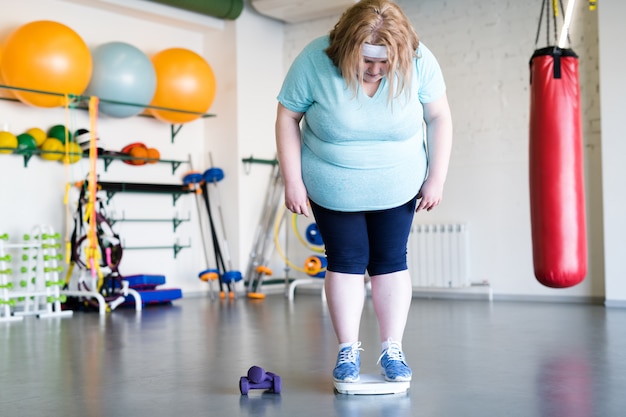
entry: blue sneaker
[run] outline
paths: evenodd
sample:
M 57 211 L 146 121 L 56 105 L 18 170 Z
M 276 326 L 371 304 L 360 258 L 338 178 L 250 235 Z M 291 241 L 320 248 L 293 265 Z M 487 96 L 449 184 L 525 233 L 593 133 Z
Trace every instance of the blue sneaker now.
M 404 352 L 403 354 L 399 343 L 390 340 L 387 349 L 384 350 L 379 358 L 378 363 L 380 363 L 382 367 L 382 374 L 385 378 L 386 381 L 393 382 L 407 382 L 412 380 L 412 372 L 405 360 Z
M 359 382 L 360 360 L 361 343 L 362 342 L 356 342 L 350 346 L 342 348 L 338 353 L 337 362 L 333 372 L 333 379 L 337 382 Z

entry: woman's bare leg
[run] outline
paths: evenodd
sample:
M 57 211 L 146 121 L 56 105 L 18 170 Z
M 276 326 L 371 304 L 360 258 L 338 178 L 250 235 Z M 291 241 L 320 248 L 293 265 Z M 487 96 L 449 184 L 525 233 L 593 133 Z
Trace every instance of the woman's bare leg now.
M 371 277 L 372 295 L 373 302 L 379 323 L 381 342 L 384 342 L 391 338 L 393 341 L 401 342 L 403 336 L 412 299 L 412 283 L 408 269 L 392 273 Z
M 339 344 L 357 342 L 359 338 L 360 321 L 364 304 L 365 293 L 364 276 L 357 274 L 350 274 L 327 271 L 325 277 L 325 290 L 327 302 L 333 325 Z

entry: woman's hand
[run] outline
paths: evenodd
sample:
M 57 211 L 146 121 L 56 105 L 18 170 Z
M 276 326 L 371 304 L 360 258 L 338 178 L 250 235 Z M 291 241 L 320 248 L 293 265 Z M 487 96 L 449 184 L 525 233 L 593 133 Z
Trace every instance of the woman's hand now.
M 309 217 L 308 202 L 307 192 L 304 185 L 301 181 L 295 184 L 285 185 L 285 205 L 287 209 L 296 214 L 300 214 Z
M 423 184 L 419 192 L 417 197 L 419 202 L 416 208 L 416 212 L 423 210 L 429 211 L 439 205 L 442 199 L 443 191 L 443 185 L 444 184 L 430 178 L 427 178 Z

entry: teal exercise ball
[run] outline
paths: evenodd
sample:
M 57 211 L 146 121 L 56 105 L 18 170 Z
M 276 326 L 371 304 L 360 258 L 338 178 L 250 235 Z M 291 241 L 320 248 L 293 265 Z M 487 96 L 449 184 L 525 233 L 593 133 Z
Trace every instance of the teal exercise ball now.
M 134 46 L 123 42 L 110 42 L 98 46 L 92 51 L 93 65 L 92 77 L 85 93 L 90 96 L 96 96 L 100 99 L 99 110 L 106 115 L 119 118 L 131 117 L 140 113 L 149 105 L 156 91 L 156 72 L 150 59 L 140 50 Z

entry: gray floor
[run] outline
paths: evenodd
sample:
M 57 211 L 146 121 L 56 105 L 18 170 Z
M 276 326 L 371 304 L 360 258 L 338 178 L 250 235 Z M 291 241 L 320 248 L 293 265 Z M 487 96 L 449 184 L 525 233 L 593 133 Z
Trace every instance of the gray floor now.
M 334 393 L 330 375 L 337 349 L 328 314 L 319 296 L 302 293 L 291 304 L 280 294 L 261 300 L 212 301 L 207 298 L 180 299 L 170 306 L 146 308 L 140 315 L 129 309 L 115 311 L 103 318 L 93 313 L 76 313 L 71 319 L 28 319 L 15 323 L 0 323 L 0 416 L 38 416 L 265 416 L 553 416 L 574 417 L 626 415 L 626 311 L 589 305 L 414 299 L 404 345 L 415 376 L 407 396 L 347 396 Z M 247 397 L 239 394 L 238 380 L 254 364 L 281 375 L 284 391 L 279 395 L 252 391 Z M 368 298 L 362 325 L 362 372 L 376 372 L 379 344 L 375 317 Z

